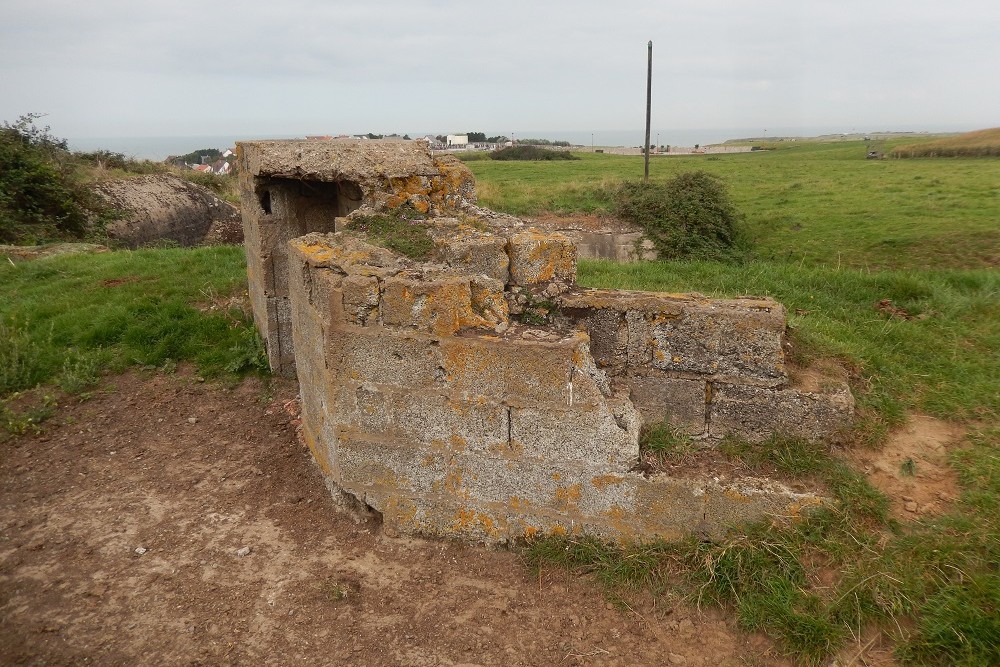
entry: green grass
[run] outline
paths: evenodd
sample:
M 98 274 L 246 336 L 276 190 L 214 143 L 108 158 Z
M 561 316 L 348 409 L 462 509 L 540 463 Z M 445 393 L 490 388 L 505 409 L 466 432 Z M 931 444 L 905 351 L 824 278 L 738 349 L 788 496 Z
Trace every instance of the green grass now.
M 756 154 L 653 160 L 653 179 L 661 183 L 676 173 L 700 168 L 725 177 L 738 207 L 745 213 L 755 259 L 733 264 L 688 261 L 625 265 L 581 261 L 581 285 L 660 291 L 696 291 L 716 296 L 771 295 L 787 307 L 795 362 L 834 358 L 847 368 L 861 414 L 853 437 L 857 446 L 876 446 L 888 430 L 915 410 L 963 424 L 970 433 L 951 458 L 962 485 L 961 499 L 948 515 L 901 524 L 887 518 L 885 498 L 826 449 L 781 436 L 759 444 L 730 441 L 722 449 L 748 466 L 775 467 L 787 475 L 817 477 L 837 501 L 790 526 L 759 522 L 719 542 L 693 537 L 673 542 L 615 545 L 591 538 L 547 538 L 525 545 L 524 558 L 536 568 L 556 566 L 596 578 L 615 599 L 639 590 L 729 608 L 742 627 L 766 633 L 802 664 L 829 664 L 830 655 L 867 628 L 878 627 L 893 637 L 904 665 L 1000 664 L 1000 400 L 1000 279 L 995 269 L 1000 213 L 1000 163 L 992 160 L 866 161 L 861 142 L 799 146 Z M 245 289 L 245 269 L 240 248 L 159 249 L 57 258 L 0 268 L 0 398 L 40 383 L 56 383 L 72 391 L 83 389 L 101 373 L 134 365 L 169 367 L 180 361 L 193 361 L 204 374 L 260 370 L 265 367 L 258 338 L 240 308 L 229 308 L 229 297 Z M 485 204 L 520 213 L 605 211 L 613 185 L 641 174 L 641 158 L 588 155 L 566 163 L 472 163 Z M 0 403 L 0 420 L 11 432 L 33 431 L 54 407 L 45 400 L 27 412 L 16 414 Z M 645 450 L 667 457 L 685 451 L 685 439 L 668 430 L 645 434 Z M 896 311 L 882 312 L 875 305 L 887 298 Z
M 1000 265 L 1000 189 L 1000 160 L 964 158 L 944 160 L 866 160 L 864 142 L 803 143 L 776 150 L 727 155 L 656 157 L 650 161 L 650 180 L 659 184 L 681 172 L 703 170 L 723 178 L 738 209 L 746 215 L 745 229 L 758 259 L 814 266 L 862 268 L 976 268 Z M 642 157 L 579 153 L 580 161 L 554 163 L 468 162 L 475 175 L 482 204 L 518 215 L 609 213 L 612 209 L 610 193 L 619 182 L 642 177 Z
M 714 296 L 769 295 L 788 308 L 793 361 L 803 364 L 832 357 L 848 369 L 860 416 L 852 435 L 854 446 L 878 446 L 890 427 L 901 424 L 909 412 L 921 412 L 965 425 L 970 435 L 952 457 L 962 482 L 963 500 L 946 516 L 901 524 L 889 518 L 886 498 L 825 448 L 779 436 L 759 445 L 729 440 L 721 450 L 751 468 L 776 468 L 784 474 L 819 478 L 836 502 L 791 526 L 767 523 L 745 526 L 729 539 L 711 543 L 695 538 L 666 543 L 613 545 L 590 539 L 547 538 L 525 546 L 525 559 L 535 567 L 558 566 L 595 577 L 613 597 L 641 588 L 730 609 L 742 627 L 766 633 L 801 664 L 828 664 L 832 654 L 868 628 L 879 627 L 892 637 L 904 665 L 1000 664 L 1000 430 L 995 428 L 1000 412 L 1000 276 L 981 259 L 996 249 L 971 249 L 986 217 L 962 214 L 977 206 L 996 219 L 996 203 L 970 186 L 951 195 L 963 200 L 950 224 L 924 212 L 859 233 L 845 235 L 833 246 L 842 212 L 828 212 L 849 204 L 854 194 L 842 191 L 810 214 L 815 222 L 803 226 L 797 252 L 774 252 L 774 243 L 787 229 L 756 237 L 758 259 L 733 264 L 685 261 L 622 265 L 589 260 L 579 263 L 579 282 L 586 286 L 671 292 L 695 291 Z M 834 183 L 839 170 L 845 188 L 850 182 L 836 163 L 864 169 L 865 162 L 846 158 L 841 146 L 785 150 L 745 158 L 774 160 L 781 175 L 797 171 L 791 198 L 782 206 L 804 206 L 805 199 L 822 200 L 815 183 Z M 910 225 L 905 234 L 928 245 L 917 252 L 872 240 L 896 223 Z M 958 160 L 945 164 L 933 178 L 945 183 L 959 178 L 966 166 Z M 669 455 L 680 446 L 669 431 L 646 439 Z M 898 196 L 900 202 L 918 195 L 925 174 Z M 820 586 L 820 571 L 833 572 L 833 583 Z M 759 184 L 775 196 L 776 180 Z M 876 304 L 888 298 L 893 308 L 880 310 Z M 986 173 L 995 173 L 993 164 L 980 159 Z M 703 165 L 712 170 L 728 158 Z
M 80 391 L 105 371 L 120 370 L 130 365 L 156 366 L 183 361 L 194 362 L 202 374 L 263 372 L 267 369 L 258 335 L 242 309 L 228 298 L 247 289 L 243 251 L 235 246 L 191 249 L 164 249 L 60 257 L 0 267 L 0 288 L 5 297 L 0 303 L 0 397 L 47 382 L 56 382 L 70 392 Z
M 642 586 L 656 593 L 673 589 L 697 602 L 730 608 L 742 627 L 766 633 L 801 664 L 826 664 L 836 650 L 869 627 L 880 627 L 895 638 L 904 665 L 1000 664 L 1000 430 L 992 427 L 1000 413 L 1000 273 L 984 269 L 871 271 L 857 268 L 811 266 L 800 262 L 754 261 L 736 265 L 705 262 L 672 262 L 623 265 L 587 260 L 579 265 L 579 282 L 588 286 L 663 291 L 696 291 L 714 296 L 771 295 L 787 306 L 796 362 L 834 358 L 848 368 L 861 415 L 853 436 L 856 446 L 877 446 L 887 430 L 915 410 L 967 425 L 971 435 L 952 460 L 964 484 L 962 501 L 950 515 L 902 526 L 888 518 L 886 498 L 825 448 L 778 436 L 762 444 L 727 441 L 721 451 L 751 467 L 774 467 L 788 475 L 817 477 L 837 502 L 792 526 L 766 523 L 747 526 L 727 541 L 707 542 L 695 538 L 669 543 L 614 545 L 552 537 L 526 547 L 526 559 L 537 568 L 550 564 L 593 575 L 615 596 Z M 895 318 L 875 308 L 882 298 L 909 312 L 910 319 Z M 824 568 L 837 573 L 832 586 L 818 586 L 816 573 Z M 669 433 L 657 435 L 656 446 L 669 452 L 678 446 Z

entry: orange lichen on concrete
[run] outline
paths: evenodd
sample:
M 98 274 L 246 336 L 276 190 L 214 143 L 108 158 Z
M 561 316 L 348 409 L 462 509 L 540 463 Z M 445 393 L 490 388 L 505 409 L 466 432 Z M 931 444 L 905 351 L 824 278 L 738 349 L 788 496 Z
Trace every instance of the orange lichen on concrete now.
M 620 484 L 624 482 L 624 478 L 620 475 L 606 474 L 608 475 L 601 475 L 592 477 L 591 482 L 592 485 L 599 490 L 604 490 L 607 486 Z

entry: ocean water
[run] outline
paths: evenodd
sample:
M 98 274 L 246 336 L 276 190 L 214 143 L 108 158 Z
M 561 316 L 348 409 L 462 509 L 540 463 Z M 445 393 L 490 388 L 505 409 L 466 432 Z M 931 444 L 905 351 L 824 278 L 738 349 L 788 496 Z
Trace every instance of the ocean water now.
M 223 150 L 233 147 L 238 140 L 268 139 L 293 139 L 297 135 L 205 135 L 198 136 L 102 137 L 72 138 L 68 140 L 71 149 L 79 151 L 108 150 L 141 159 L 162 160 L 172 155 L 183 155 L 205 147 Z M 825 126 L 807 127 L 681 129 L 651 128 L 650 141 L 653 145 L 689 146 L 720 143 L 730 139 L 757 137 L 807 137 L 845 133 L 875 133 L 891 131 L 961 131 L 968 128 L 920 128 L 910 127 L 888 128 L 873 128 Z M 629 146 L 642 146 L 644 142 L 644 129 L 624 130 L 567 131 L 555 130 L 516 130 L 498 131 L 494 134 L 512 134 L 515 139 L 535 138 L 569 142 L 575 145 L 606 147 Z M 410 137 L 422 137 L 436 132 L 409 132 Z

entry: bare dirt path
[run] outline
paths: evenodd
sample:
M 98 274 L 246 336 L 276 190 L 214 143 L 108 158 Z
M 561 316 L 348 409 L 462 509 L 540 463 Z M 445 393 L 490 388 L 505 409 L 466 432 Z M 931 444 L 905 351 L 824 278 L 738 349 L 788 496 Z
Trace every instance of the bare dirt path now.
M 110 379 L 87 401 L 63 404 L 43 432 L 0 444 L 0 664 L 7 665 L 160 665 L 704 665 L 783 664 L 764 639 L 743 636 L 719 617 L 639 598 L 625 609 L 609 604 L 596 584 L 554 570 L 535 577 L 512 552 L 438 541 L 388 537 L 377 522 L 359 523 L 337 511 L 305 449 L 295 438 L 294 422 L 283 406 L 296 395 L 294 384 L 276 380 L 268 387 L 253 379 L 227 389 L 182 372 L 176 375 L 132 373 Z

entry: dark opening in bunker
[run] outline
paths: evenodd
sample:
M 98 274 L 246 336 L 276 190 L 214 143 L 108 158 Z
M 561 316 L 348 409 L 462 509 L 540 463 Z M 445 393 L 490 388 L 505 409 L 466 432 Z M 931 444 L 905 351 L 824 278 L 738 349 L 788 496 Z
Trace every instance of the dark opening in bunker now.
M 334 218 L 345 216 L 362 206 L 363 192 L 356 183 L 349 181 L 325 181 L 278 177 L 258 179 L 256 188 L 261 206 L 265 213 L 277 215 L 292 225 L 297 234 L 334 231 Z

